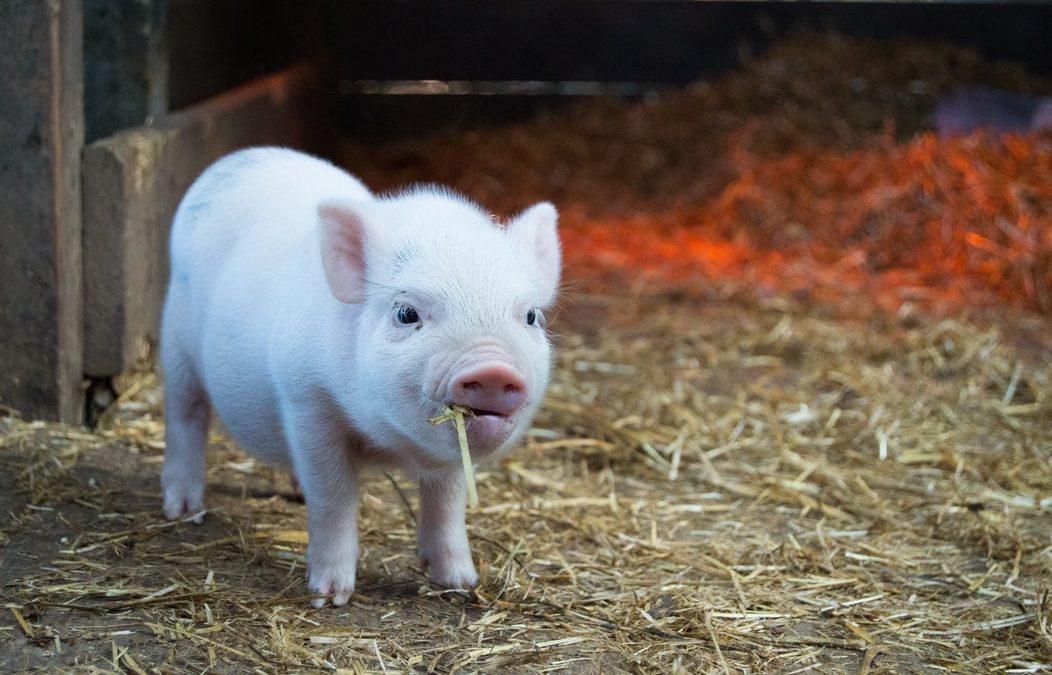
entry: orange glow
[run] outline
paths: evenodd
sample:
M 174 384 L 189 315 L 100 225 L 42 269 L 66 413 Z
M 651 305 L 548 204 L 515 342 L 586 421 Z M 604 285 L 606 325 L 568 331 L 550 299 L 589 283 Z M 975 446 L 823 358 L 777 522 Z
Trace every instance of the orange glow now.
M 801 293 L 834 300 L 862 292 L 893 308 L 910 299 L 981 304 L 1006 301 L 1040 311 L 1052 311 L 1052 137 L 982 134 L 943 140 L 926 133 L 903 145 L 891 144 L 850 153 L 808 148 L 765 161 L 742 161 L 737 175 L 710 201 L 628 216 L 590 214 L 585 206 L 563 208 L 563 226 L 568 268 L 636 268 L 648 278 L 674 283 L 711 280 L 744 281 L 762 292 Z

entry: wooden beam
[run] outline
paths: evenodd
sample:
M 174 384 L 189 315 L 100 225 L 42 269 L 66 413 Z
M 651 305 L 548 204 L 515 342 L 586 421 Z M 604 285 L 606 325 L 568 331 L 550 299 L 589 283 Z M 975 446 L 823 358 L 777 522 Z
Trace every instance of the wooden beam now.
M 210 163 L 230 152 L 250 145 L 281 145 L 319 152 L 325 149 L 325 135 L 333 128 L 328 118 L 322 67 L 312 63 L 295 66 L 162 118 L 153 125 L 129 129 L 86 146 L 83 159 L 84 189 L 84 241 L 85 373 L 95 378 L 116 375 L 133 363 L 143 348 L 155 339 L 168 275 L 167 240 L 171 220 L 180 199 L 193 181 Z
M 82 3 L 78 0 L 6 0 L 0 4 L 0 244 L 0 404 L 20 410 L 24 415 L 77 423 L 82 419 L 82 352 L 80 155 L 83 143 Z

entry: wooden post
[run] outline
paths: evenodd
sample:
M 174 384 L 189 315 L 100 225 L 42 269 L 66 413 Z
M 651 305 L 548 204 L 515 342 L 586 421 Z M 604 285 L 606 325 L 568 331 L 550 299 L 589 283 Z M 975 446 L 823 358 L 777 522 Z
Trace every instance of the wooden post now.
M 168 55 L 167 40 L 168 0 L 84 0 L 84 66 L 85 134 L 88 143 L 123 129 L 137 127 L 163 115 L 168 109 Z
M 77 423 L 82 419 L 82 345 L 80 155 L 83 144 L 82 4 L 80 0 L 5 0 L 0 3 L 0 241 L 0 404 L 22 411 L 27 417 L 41 417 Z

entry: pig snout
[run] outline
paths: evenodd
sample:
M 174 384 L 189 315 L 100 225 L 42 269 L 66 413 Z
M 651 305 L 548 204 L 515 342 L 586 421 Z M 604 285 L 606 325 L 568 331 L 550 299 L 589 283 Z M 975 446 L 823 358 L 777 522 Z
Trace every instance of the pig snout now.
M 525 379 L 511 364 L 497 360 L 485 360 L 464 364 L 452 373 L 448 389 L 448 400 L 452 403 L 472 409 L 476 415 L 494 415 L 507 418 L 520 408 L 526 400 L 527 390 Z
M 465 429 L 472 457 L 478 461 L 505 447 L 511 439 L 522 433 L 530 420 L 536 400 L 535 384 L 530 371 L 523 369 L 523 361 L 517 360 L 510 350 L 501 345 L 487 343 L 473 345 L 463 351 L 445 352 L 447 360 L 434 363 L 432 372 L 436 374 L 434 389 L 429 391 L 431 401 L 440 408 L 450 405 L 460 406 L 471 411 L 465 418 Z M 460 454 L 455 435 L 447 431 L 443 435 L 452 459 Z

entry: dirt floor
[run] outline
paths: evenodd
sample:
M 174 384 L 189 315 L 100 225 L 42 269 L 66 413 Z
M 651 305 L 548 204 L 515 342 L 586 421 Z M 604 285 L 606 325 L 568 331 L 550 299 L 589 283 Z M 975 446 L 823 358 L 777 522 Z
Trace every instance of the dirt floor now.
M 970 321 L 846 320 L 777 300 L 759 304 L 640 296 L 578 295 L 558 319 L 560 358 L 549 404 L 525 447 L 479 475 L 482 506 L 468 518 L 483 582 L 476 598 L 450 597 L 428 586 L 415 561 L 412 514 L 385 476 L 374 476 L 362 502 L 363 553 L 358 590 L 348 608 L 310 610 L 302 580 L 305 514 L 284 477 L 256 464 L 216 434 L 209 473 L 209 513 L 200 527 L 161 519 L 157 483 L 163 443 L 159 392 L 151 372 L 131 380 L 138 388 L 96 434 L 10 419 L 4 421 L 0 505 L 6 515 L 0 566 L 6 610 L 0 634 L 0 670 L 106 669 L 185 672 L 346 668 L 350 671 L 617 672 L 1046 672 L 1050 656 L 1048 584 L 1052 578 L 1050 353 L 1047 321 L 1019 322 L 1016 337 Z
M 541 179 L 560 184 L 568 273 L 565 295 L 551 322 L 559 353 L 548 400 L 522 449 L 478 472 L 481 505 L 467 517 L 482 584 L 472 597 L 430 588 L 415 559 L 415 490 L 400 475 L 372 475 L 361 503 L 362 556 L 356 593 L 346 608 L 310 609 L 303 577 L 305 510 L 283 475 L 250 460 L 216 429 L 210 453 L 208 513 L 201 526 L 162 519 L 158 486 L 164 431 L 158 375 L 147 368 L 118 380 L 119 398 L 92 431 L 0 416 L 0 670 L 163 672 L 398 672 L 1039 673 L 1052 671 L 1052 330 L 1039 285 L 1027 296 L 1027 279 L 1042 279 L 1052 258 L 1008 259 L 995 275 L 989 260 L 951 249 L 955 265 L 927 267 L 909 251 L 931 243 L 922 237 L 892 252 L 893 227 L 940 212 L 973 233 L 990 224 L 946 193 L 901 192 L 877 205 L 889 218 L 870 223 L 866 206 L 807 215 L 834 187 L 797 180 L 789 220 L 724 199 L 728 186 L 749 186 L 755 201 L 805 154 L 817 166 L 854 157 L 876 177 L 881 160 L 929 150 L 953 167 L 991 157 L 1038 158 L 1022 178 L 1007 159 L 985 162 L 984 195 L 1022 194 L 1010 211 L 992 196 L 983 204 L 1041 233 L 1049 231 L 1052 156 L 1047 137 L 937 141 L 925 132 L 916 102 L 893 96 L 890 76 L 858 120 L 846 106 L 821 112 L 845 121 L 837 133 L 793 127 L 809 148 L 769 139 L 742 158 L 735 130 L 778 136 L 769 117 L 726 117 L 711 140 L 713 173 L 692 183 L 674 170 L 701 176 L 706 162 L 669 159 L 674 139 L 654 144 L 662 185 L 613 175 L 623 144 L 585 181 L 575 173 L 555 178 L 558 151 L 531 150 L 527 134 L 559 127 L 558 120 L 404 146 L 365 160 L 366 149 L 347 150 L 372 185 L 442 178 L 506 214 L 546 191 Z M 867 229 L 835 255 L 824 229 L 831 217 L 866 220 Z M 815 63 L 838 66 L 843 50 L 861 50 L 886 63 L 873 45 L 810 41 Z M 603 138 L 614 138 L 608 127 L 663 105 L 596 107 Z M 626 234 L 650 224 L 675 245 L 656 248 Z M 777 61 L 803 58 L 791 44 L 753 69 L 769 79 Z M 520 163 L 526 188 L 501 202 L 514 173 L 497 162 Z M 690 229 L 704 213 L 740 219 L 720 227 Z M 715 88 L 730 111 L 738 80 Z M 872 198 L 841 184 L 841 202 Z M 503 160 L 489 152 L 502 136 L 509 140 Z M 676 194 L 676 215 L 657 205 Z M 911 114 L 878 107 L 885 97 Z M 760 236 L 773 218 L 777 237 Z M 686 104 L 671 96 L 666 114 Z

